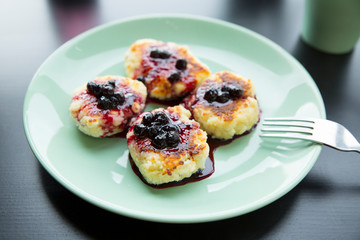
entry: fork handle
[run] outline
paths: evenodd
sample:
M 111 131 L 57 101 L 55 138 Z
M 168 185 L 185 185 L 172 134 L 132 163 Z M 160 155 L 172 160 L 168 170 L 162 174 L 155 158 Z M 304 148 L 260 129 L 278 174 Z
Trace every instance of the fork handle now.
M 355 149 L 354 148 L 354 152 L 360 153 L 360 146 Z
M 355 152 L 360 153 L 360 146 L 356 146 L 351 148 L 346 148 L 346 149 L 344 148 L 340 148 L 332 146 L 325 144 L 323 144 L 329 147 L 334 148 L 334 149 L 346 152 Z
M 356 152 L 360 154 L 360 149 L 356 149 L 352 150 L 348 150 L 351 152 Z
M 360 145 L 356 146 L 355 146 L 352 151 L 353 152 L 355 152 L 360 153 Z

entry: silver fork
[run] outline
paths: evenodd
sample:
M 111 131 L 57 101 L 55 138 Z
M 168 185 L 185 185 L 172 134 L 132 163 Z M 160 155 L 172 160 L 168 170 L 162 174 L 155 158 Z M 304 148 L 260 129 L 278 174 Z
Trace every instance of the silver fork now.
M 354 151 L 360 153 L 360 143 L 356 139 L 344 126 L 332 121 L 323 119 L 307 118 L 284 117 L 282 118 L 265 118 L 262 125 L 263 125 L 261 137 L 267 137 L 286 138 L 307 140 L 326 145 L 333 148 L 343 151 Z

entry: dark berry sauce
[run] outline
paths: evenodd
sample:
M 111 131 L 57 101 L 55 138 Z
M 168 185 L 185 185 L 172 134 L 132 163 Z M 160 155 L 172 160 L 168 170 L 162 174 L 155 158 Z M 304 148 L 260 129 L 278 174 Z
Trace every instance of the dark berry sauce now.
M 142 182 L 151 187 L 157 189 L 162 189 L 172 187 L 181 186 L 190 183 L 199 181 L 205 179 L 209 177 L 213 174 L 214 170 L 214 159 L 209 156 L 206 160 L 204 169 L 199 171 L 195 173 L 190 177 L 177 182 L 176 181 L 172 182 L 170 182 L 158 185 L 150 184 L 146 181 L 140 172 L 138 168 L 134 162 L 130 154 L 129 155 L 129 161 L 133 171 L 141 180 Z
M 236 100 L 240 98 L 243 94 L 244 90 L 238 85 L 225 85 L 220 88 L 216 89 L 217 88 L 211 88 L 206 91 L 203 97 L 208 103 L 216 102 L 221 103 L 225 103 L 229 101 L 230 100 Z
M 111 81 L 103 83 L 99 83 L 94 81 L 90 81 L 87 85 L 87 89 L 88 93 L 93 95 L 97 98 L 98 104 L 97 103 L 98 108 L 105 110 L 111 109 L 115 109 L 117 108 L 124 103 L 125 99 L 124 93 L 120 91 L 116 91 L 116 82 L 112 80 Z
M 174 120 L 170 119 L 168 115 L 165 112 L 159 111 L 154 113 L 149 112 L 143 115 L 142 122 L 134 125 L 133 130 L 135 137 L 139 139 L 146 138 L 150 139 L 153 146 L 157 149 L 172 148 L 176 148 L 180 142 L 180 133 L 183 131 L 181 122 L 176 119 Z
M 172 114 L 165 111 L 159 111 L 154 113 L 146 112 L 140 115 L 142 118 L 142 122 L 134 125 L 128 131 L 134 131 L 134 135 L 131 136 L 127 139 L 128 143 L 135 141 L 139 148 L 139 149 L 152 151 L 155 152 L 161 152 L 165 156 L 169 155 L 173 153 L 178 153 L 190 151 L 193 151 L 192 146 L 189 145 L 191 135 L 190 132 L 194 127 L 193 123 L 184 123 L 180 120 L 176 114 Z M 162 135 L 167 135 L 168 133 L 172 133 L 176 135 L 176 136 L 173 142 L 170 138 L 170 136 L 166 136 L 164 140 L 164 146 L 160 145 L 163 143 L 154 143 L 155 138 Z M 145 131 L 141 131 L 142 125 L 146 127 Z M 140 130 L 135 130 L 138 128 Z
M 178 97 L 173 88 L 173 84 L 180 81 L 185 85 L 185 89 L 179 94 L 181 96 L 193 90 L 196 86 L 196 80 L 194 75 L 190 74 L 188 61 L 180 57 L 178 49 L 166 43 L 153 45 L 145 50 L 142 56 L 141 66 L 135 72 L 133 78 L 144 82 L 147 87 L 149 94 L 155 88 L 163 88 L 162 91 L 165 94 L 169 94 L 173 97 Z M 168 84 L 164 83 L 167 79 Z
M 140 172 L 134 161 L 129 153 L 129 161 L 133 171 L 140 178 L 142 182 L 151 187 L 157 189 L 162 189 L 172 187 L 181 186 L 189 183 L 196 182 L 200 181 L 209 177 L 214 173 L 215 169 L 214 158 L 214 154 L 217 148 L 223 146 L 230 144 L 236 139 L 237 139 L 252 132 L 256 128 L 257 124 L 255 124 L 251 129 L 240 135 L 235 135 L 232 139 L 226 140 L 220 140 L 209 137 L 207 141 L 210 149 L 209 151 L 209 155 L 206 160 L 205 164 L 205 168 L 195 173 L 191 176 L 180 181 L 176 181 L 158 185 L 150 184 L 146 181 Z M 164 105 L 173 106 L 177 105 L 182 102 L 185 107 L 189 109 L 186 105 L 191 103 L 191 96 L 195 96 L 196 94 L 189 96 L 187 100 L 183 101 L 183 103 L 181 99 L 166 102 L 158 100 L 150 99 L 147 100 L 147 104 L 152 103 L 160 104 Z M 149 142 L 143 142 L 141 148 L 148 148 L 155 149 Z M 191 126 L 187 126 L 183 124 L 181 132 L 189 131 L 191 128 Z M 170 149 L 163 149 L 162 151 L 169 153 L 180 150 L 177 148 Z M 186 138 L 182 137 L 181 141 L 189 141 Z M 259 118 L 259 123 L 262 110 L 260 109 Z M 172 118 L 172 121 L 177 121 L 177 119 Z M 126 138 L 126 134 L 120 136 Z
M 197 104 L 205 106 L 222 107 L 240 99 L 246 99 L 248 96 L 244 93 L 244 89 L 239 84 L 235 82 L 227 84 L 222 84 L 215 82 L 207 81 L 209 82 L 204 82 L 201 86 L 196 89 L 194 93 L 185 98 L 183 102 L 184 107 L 191 111 Z
M 215 86 L 211 83 L 207 86 L 198 88 L 194 93 L 184 98 L 173 99 L 169 101 L 164 101 L 153 99 L 147 99 L 146 104 L 152 103 L 161 105 L 172 106 L 181 104 L 186 108 L 192 112 L 194 107 L 197 103 L 218 108 L 222 108 L 227 105 L 232 105 L 237 99 L 245 99 L 249 96 L 244 95 L 246 88 L 235 82 L 227 85 L 220 84 Z M 256 123 L 250 130 L 240 135 L 236 135 L 232 139 L 226 140 L 219 140 L 208 137 L 207 142 L 209 146 L 209 155 L 205 162 L 205 168 L 196 172 L 191 176 L 180 181 L 176 181 L 158 185 L 150 184 L 145 180 L 129 153 L 129 162 L 135 174 L 147 185 L 153 188 L 162 189 L 171 187 L 180 186 L 205 179 L 211 176 L 215 172 L 214 159 L 214 154 L 217 148 L 226 145 L 231 144 L 234 140 L 250 133 L 257 125 Z M 177 70 L 186 70 L 187 62 L 181 60 L 174 56 L 170 50 L 163 53 L 159 52 L 155 52 L 148 56 L 143 58 L 141 71 L 134 76 L 143 82 L 148 83 L 152 81 L 156 81 L 156 77 L 151 74 L 161 74 L 165 72 L 167 76 Z M 150 129 L 142 129 L 144 126 L 138 126 L 138 135 L 141 140 L 137 139 L 137 144 L 139 144 L 141 149 L 148 149 L 157 152 L 162 152 L 165 156 L 178 151 L 184 150 L 188 151 L 186 144 L 189 140 L 187 136 L 192 126 L 180 122 L 179 127 L 180 143 L 173 146 L 165 146 L 158 148 L 149 140 L 148 136 L 152 134 Z M 128 140 L 127 138 L 128 143 L 135 140 L 136 136 L 132 135 Z M 141 125 L 148 125 L 147 120 L 143 118 Z M 177 122 L 178 119 L 170 117 L 172 123 Z M 147 84 L 148 92 L 152 85 Z M 129 129 L 134 131 L 135 124 Z M 167 61 L 173 61 L 170 65 Z M 260 109 L 259 120 L 260 120 L 261 111 Z M 156 69 L 154 73 L 150 72 Z M 154 135 L 158 134 L 155 131 Z M 168 123 L 162 123 L 165 125 Z M 171 82 L 172 80 L 167 79 Z
M 133 104 L 136 103 L 140 106 L 144 104 L 145 99 L 141 95 L 134 92 L 126 83 L 116 79 L 104 84 L 111 84 L 114 88 L 105 94 L 100 90 L 96 88 L 101 85 L 105 83 L 102 81 L 92 81 L 93 83 L 87 86 L 87 88 L 79 94 L 73 97 L 72 101 L 76 101 L 81 99 L 84 103 L 79 111 L 80 112 L 86 108 L 87 114 L 91 116 L 96 116 L 94 115 L 102 116 L 102 118 L 106 124 L 103 125 L 104 135 L 103 137 L 114 132 L 113 117 L 119 115 L 121 111 L 125 119 L 124 120 L 121 125 L 116 127 L 118 129 L 125 129 L 133 116 L 136 116 L 140 113 L 135 113 L 132 109 Z M 117 105 L 110 108 L 112 109 L 104 109 L 99 106 L 99 101 L 98 97 L 104 95 L 109 96 L 116 93 L 118 93 L 124 96 L 124 98 L 113 105 Z
M 147 98 L 146 103 L 146 105 L 151 104 L 163 105 L 167 107 L 171 107 L 173 106 L 180 105 L 182 103 L 183 99 L 184 98 L 178 98 L 170 100 L 168 100 L 164 101 L 152 98 Z
M 204 169 L 200 170 L 189 177 L 184 179 L 180 181 L 176 181 L 162 184 L 158 185 L 150 184 L 145 180 L 132 158 L 129 153 L 129 161 L 133 171 L 140 178 L 142 182 L 151 187 L 157 189 L 163 189 L 171 187 L 181 186 L 186 184 L 200 181 L 209 177 L 214 173 L 215 169 L 214 158 L 214 154 L 217 148 L 223 146 L 230 144 L 236 139 L 248 134 L 252 131 L 252 129 L 240 135 L 238 135 L 231 139 L 227 140 L 220 140 L 216 139 L 208 138 L 207 142 L 210 149 L 208 158 L 206 160 Z

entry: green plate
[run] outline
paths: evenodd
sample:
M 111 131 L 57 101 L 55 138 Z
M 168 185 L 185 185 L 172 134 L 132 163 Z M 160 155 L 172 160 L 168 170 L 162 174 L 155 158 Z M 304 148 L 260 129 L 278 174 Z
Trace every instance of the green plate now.
M 263 141 L 259 136 L 259 126 L 250 134 L 235 140 L 229 145 L 218 148 L 215 154 L 215 173 L 205 180 L 167 189 L 154 189 L 146 185 L 134 174 L 128 161 L 128 151 L 125 139 L 119 138 L 96 139 L 83 134 L 77 129 L 68 109 L 74 89 L 98 75 L 115 74 L 124 75 L 124 54 L 128 47 L 137 39 L 150 38 L 187 45 L 197 57 L 209 66 L 212 72 L 229 70 L 251 79 L 255 85 L 259 102 L 262 109 L 262 117 L 291 116 L 304 116 L 325 118 L 324 104 L 315 83 L 306 71 L 294 58 L 273 42 L 245 28 L 219 20 L 185 15 L 151 15 L 122 20 L 95 28 L 80 35 L 66 43 L 52 54 L 42 65 L 34 76 L 26 94 L 23 112 L 23 118 L 26 135 L 33 152 L 44 167 L 53 177 L 68 189 L 82 198 L 98 206 L 119 214 L 140 219 L 164 222 L 202 222 L 223 219 L 244 214 L 262 207 L 274 201 L 288 192 L 305 177 L 315 162 L 321 150 L 321 146 L 297 141 L 279 141 L 275 142 Z

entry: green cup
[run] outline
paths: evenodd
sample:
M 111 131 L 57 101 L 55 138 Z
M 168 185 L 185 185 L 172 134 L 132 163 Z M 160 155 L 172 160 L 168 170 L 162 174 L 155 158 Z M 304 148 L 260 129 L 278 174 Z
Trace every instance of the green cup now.
M 342 54 L 350 52 L 356 44 L 360 35 L 360 0 L 306 0 L 305 7 L 305 14 L 302 29 L 302 37 L 305 42 L 316 49 L 329 53 L 336 54 Z

